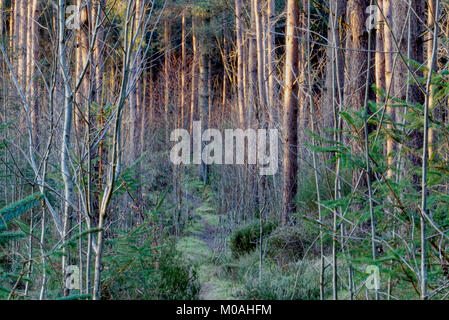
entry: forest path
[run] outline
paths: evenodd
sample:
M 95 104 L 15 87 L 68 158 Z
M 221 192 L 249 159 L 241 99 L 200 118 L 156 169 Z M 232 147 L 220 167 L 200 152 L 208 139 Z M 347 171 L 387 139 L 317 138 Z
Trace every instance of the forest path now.
M 184 200 L 187 206 L 191 207 L 191 221 L 185 232 L 185 235 L 179 239 L 177 247 L 184 255 L 187 259 L 197 266 L 200 287 L 199 300 L 226 300 L 235 299 L 232 294 L 232 290 L 234 286 L 231 280 L 219 278 L 219 267 L 216 263 L 217 259 L 221 253 L 220 238 L 219 218 L 210 195 L 204 192 L 198 195 L 198 192 L 193 192 L 188 188 L 184 188 L 185 196 Z

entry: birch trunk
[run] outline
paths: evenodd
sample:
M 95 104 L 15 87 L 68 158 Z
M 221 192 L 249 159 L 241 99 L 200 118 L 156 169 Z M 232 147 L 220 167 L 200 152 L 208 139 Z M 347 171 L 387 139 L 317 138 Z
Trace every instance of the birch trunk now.
M 72 115 L 72 97 L 71 80 L 66 55 L 65 20 L 65 11 L 66 5 L 65 0 L 58 0 L 58 30 L 59 46 L 58 50 L 61 73 L 63 77 L 64 95 L 64 119 L 61 152 L 61 173 L 64 184 L 64 206 L 63 239 L 64 241 L 68 239 L 72 212 L 71 206 L 73 194 L 73 182 L 70 167 L 70 145 L 71 137 Z M 65 282 L 67 262 L 68 262 L 64 249 L 62 261 L 63 275 L 64 275 L 63 280 Z M 65 297 L 69 294 L 69 290 L 65 287 L 64 292 Z

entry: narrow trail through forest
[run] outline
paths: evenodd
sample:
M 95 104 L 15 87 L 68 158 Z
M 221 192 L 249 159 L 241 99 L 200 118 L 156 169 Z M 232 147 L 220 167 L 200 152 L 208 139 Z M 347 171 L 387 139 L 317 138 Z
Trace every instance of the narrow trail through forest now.
M 185 196 L 186 205 L 191 206 L 191 222 L 184 235 L 178 242 L 178 248 L 191 263 L 197 266 L 200 287 L 199 300 L 226 300 L 235 299 L 232 294 L 232 291 L 235 286 L 231 280 L 220 278 L 219 273 L 219 267 L 216 263 L 216 259 L 221 253 L 219 219 L 215 209 L 208 199 L 203 199 L 193 193 L 186 191 Z

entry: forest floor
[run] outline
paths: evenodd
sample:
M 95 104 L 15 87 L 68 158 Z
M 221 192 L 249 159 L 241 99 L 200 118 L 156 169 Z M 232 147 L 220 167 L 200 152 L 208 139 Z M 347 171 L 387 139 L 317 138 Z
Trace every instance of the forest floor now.
M 185 193 L 184 199 L 185 205 L 189 207 L 190 217 L 190 222 L 182 237 L 178 241 L 177 247 L 189 261 L 197 267 L 198 273 L 197 275 L 201 286 L 199 297 L 200 300 L 228 300 L 235 299 L 233 293 L 238 286 L 230 280 L 220 275 L 219 257 L 225 253 L 222 245 L 224 240 L 220 230 L 220 221 L 210 193 L 206 192 L 203 188 L 200 193 L 196 187 L 194 191 L 188 186 L 184 189 Z

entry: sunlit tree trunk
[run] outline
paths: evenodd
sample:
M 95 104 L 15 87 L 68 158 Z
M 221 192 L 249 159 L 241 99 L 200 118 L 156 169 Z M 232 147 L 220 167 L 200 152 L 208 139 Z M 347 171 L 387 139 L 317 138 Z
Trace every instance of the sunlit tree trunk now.
M 39 31 L 38 27 L 39 7 L 39 0 L 31 0 L 28 7 L 28 24 L 29 30 L 27 36 L 27 81 L 28 89 L 27 93 L 28 99 L 31 109 L 31 116 L 33 128 L 33 136 L 35 140 L 35 145 L 39 146 L 39 130 L 40 122 L 39 124 L 38 89 L 36 74 L 36 65 L 39 59 Z
M 130 135 L 131 163 L 133 163 L 139 158 L 139 138 L 140 132 L 139 132 L 141 112 L 141 104 L 142 88 L 141 81 L 142 77 L 140 73 L 141 63 L 141 52 L 137 51 L 134 58 L 136 62 L 135 67 L 132 72 L 130 84 L 134 87 L 131 90 L 129 98 L 130 110 L 129 126 L 130 130 Z M 142 0 L 136 0 L 135 5 L 134 30 L 132 34 L 134 35 L 138 32 L 139 28 L 143 28 L 142 4 Z M 138 37 L 136 46 L 138 45 L 140 40 Z
M 383 12 L 383 0 L 378 0 L 377 14 L 379 25 L 378 23 L 376 34 L 376 43 L 375 64 L 376 89 L 380 90 L 385 90 L 385 64 L 384 43 L 384 32 L 382 10 Z M 376 102 L 379 104 L 383 102 L 382 96 L 379 92 L 376 96 Z
M 245 120 L 244 117 L 245 108 L 244 85 L 244 49 L 242 25 L 242 18 L 243 20 L 242 11 L 241 0 L 235 0 L 236 14 L 236 36 L 237 58 L 237 91 L 238 107 L 239 121 L 242 128 L 244 127 Z
M 269 112 L 270 124 L 273 125 L 277 115 L 277 109 L 276 102 L 278 87 L 276 83 L 277 74 L 276 65 L 275 33 L 275 0 L 267 0 L 267 19 L 268 25 L 266 26 L 267 34 L 267 41 L 266 39 L 267 47 L 267 52 L 266 56 L 267 58 L 266 65 L 267 63 L 268 83 L 268 108 Z
M 11 14 L 13 18 L 11 21 L 12 30 L 11 35 L 11 47 L 13 54 L 17 54 L 18 50 L 19 36 L 19 31 L 21 23 L 20 15 L 20 11 L 19 0 L 12 0 L 14 1 L 13 10 Z M 17 57 L 13 57 L 15 58 L 14 65 L 15 71 L 17 71 Z
M 392 6 L 391 0 L 383 0 L 383 12 L 385 17 L 384 36 L 385 66 L 385 85 L 387 94 L 392 93 L 394 89 L 393 86 L 393 79 L 394 59 L 393 52 L 395 48 L 393 42 L 393 36 L 392 29 L 393 25 Z M 391 133 L 394 129 L 396 120 L 396 116 L 394 108 L 392 106 L 391 100 L 387 95 L 386 114 L 388 116 L 387 123 L 386 153 L 387 159 L 387 178 L 390 179 L 394 176 L 394 161 L 395 143 Z
M 296 80 L 296 76 L 298 73 L 298 61 L 299 57 L 298 50 L 298 41 L 296 28 L 299 20 L 299 13 L 298 2 L 295 0 L 287 0 L 286 46 L 286 51 L 284 77 L 284 122 L 283 126 L 284 146 L 284 161 L 283 174 L 284 178 L 283 193 L 283 209 L 281 219 L 281 224 L 284 225 L 289 222 L 290 214 L 296 212 L 296 206 L 294 200 L 297 190 L 297 172 L 298 168 L 296 156 L 297 156 L 298 130 L 297 126 L 298 108 L 298 102 L 296 98 L 298 87 Z
M 38 61 L 38 24 L 37 20 L 38 16 L 38 0 L 31 0 L 27 9 L 27 17 L 28 21 L 27 24 L 29 28 L 27 35 L 26 56 L 26 83 L 27 87 L 26 96 L 30 107 L 31 119 L 33 130 L 33 136 L 35 148 L 39 148 L 38 127 L 40 124 L 38 120 L 38 116 L 39 114 L 37 106 L 37 82 L 35 78 L 35 65 Z M 28 265 L 28 277 L 31 276 L 33 261 L 32 257 L 33 251 L 33 240 L 32 235 L 34 227 L 33 222 L 33 213 L 32 211 L 30 221 L 29 252 L 30 263 Z M 25 295 L 28 295 L 30 283 L 26 281 Z M 1 20 L 0 23 L 4 23 Z
M 193 122 L 198 120 L 196 111 L 197 107 L 197 97 L 198 75 L 197 67 L 198 63 L 198 42 L 196 32 L 196 20 L 194 16 L 192 16 L 192 41 L 193 51 L 191 77 L 191 90 L 190 123 L 190 134 L 194 133 L 193 132 Z
M 180 109 L 181 107 L 180 113 L 181 113 L 179 122 L 177 127 L 183 127 L 185 122 L 186 106 L 186 68 L 186 13 L 187 12 L 183 11 L 181 21 L 182 19 L 182 28 L 181 51 L 181 88 L 181 102 Z
M 27 44 L 28 24 L 27 26 L 28 18 L 27 20 L 28 10 L 28 0 L 19 1 L 19 12 L 20 26 L 18 30 L 18 46 L 19 50 L 18 53 L 18 69 L 17 73 L 18 73 L 19 82 L 26 93 L 27 86 L 26 83 L 26 67 L 27 69 L 26 62 Z
M 427 0 L 428 9 L 427 14 L 427 24 L 429 37 L 426 37 L 427 41 L 427 66 L 429 70 L 436 71 L 437 69 L 437 65 L 431 65 L 432 61 L 433 47 L 432 45 L 434 37 L 438 38 L 438 34 L 433 34 L 433 27 L 435 23 L 435 17 L 436 13 L 435 10 L 436 0 Z M 433 116 L 436 120 L 441 120 L 441 106 L 435 107 L 434 86 L 432 85 L 430 86 L 429 103 L 429 107 Z M 429 158 L 431 162 L 435 156 L 435 147 L 437 140 L 435 129 L 433 127 L 429 127 Z

